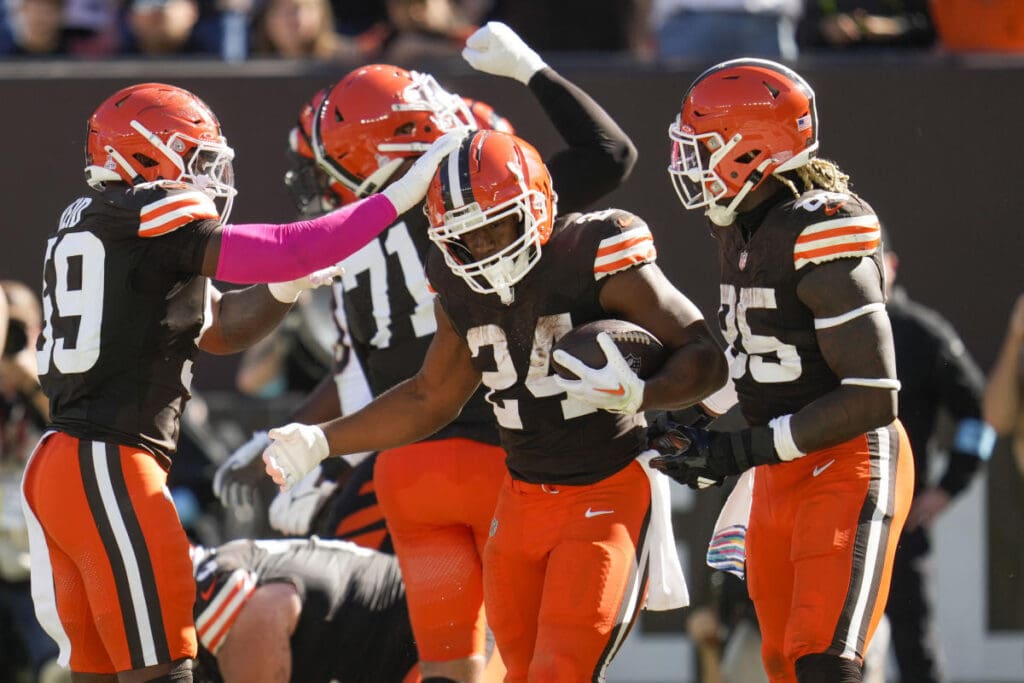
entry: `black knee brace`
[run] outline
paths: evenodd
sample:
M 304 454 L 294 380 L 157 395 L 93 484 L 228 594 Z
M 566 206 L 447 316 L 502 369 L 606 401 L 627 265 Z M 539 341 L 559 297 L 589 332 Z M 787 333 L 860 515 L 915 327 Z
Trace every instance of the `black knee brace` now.
M 862 667 L 855 662 L 835 655 L 821 654 L 810 654 L 798 659 L 795 666 L 798 683 L 862 683 Z

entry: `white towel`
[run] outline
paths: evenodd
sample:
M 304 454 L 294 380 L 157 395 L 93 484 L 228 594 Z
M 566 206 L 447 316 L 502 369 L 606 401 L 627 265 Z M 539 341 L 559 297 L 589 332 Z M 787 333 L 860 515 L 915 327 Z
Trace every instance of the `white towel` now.
M 637 458 L 647 474 L 651 485 L 651 520 L 646 539 L 646 548 L 640 550 L 641 558 L 646 551 L 649 570 L 647 595 L 643 609 L 660 611 L 686 607 L 689 603 L 689 596 L 683 572 L 676 549 L 671 517 L 669 480 L 666 475 L 650 467 L 649 463 L 652 458 L 661 455 L 654 449 L 641 453 Z
M 751 508 L 754 477 L 754 469 L 750 468 L 741 474 L 718 516 L 706 556 L 706 563 L 712 568 L 729 572 L 742 579 L 745 577 L 745 541 Z

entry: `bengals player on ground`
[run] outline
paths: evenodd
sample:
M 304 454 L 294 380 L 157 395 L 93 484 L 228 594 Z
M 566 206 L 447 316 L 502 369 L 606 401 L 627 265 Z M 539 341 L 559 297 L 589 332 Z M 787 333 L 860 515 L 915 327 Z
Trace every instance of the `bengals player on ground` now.
M 897 541 L 911 503 L 914 473 L 909 441 L 896 415 L 897 382 L 891 329 L 884 305 L 879 220 L 871 206 L 848 189 L 847 177 L 834 163 L 818 158 L 818 124 L 813 91 L 804 79 L 783 65 L 761 60 L 734 60 L 712 67 L 698 77 L 684 95 L 681 111 L 669 130 L 673 151 L 669 172 L 682 202 L 687 209 L 705 208 L 719 246 L 721 273 L 720 322 L 742 413 L 752 427 L 733 433 L 688 429 L 689 446 L 654 463 L 682 483 L 698 489 L 757 466 L 746 542 L 748 584 L 761 626 L 763 663 L 772 683 L 847 683 L 860 681 L 863 654 L 884 609 Z

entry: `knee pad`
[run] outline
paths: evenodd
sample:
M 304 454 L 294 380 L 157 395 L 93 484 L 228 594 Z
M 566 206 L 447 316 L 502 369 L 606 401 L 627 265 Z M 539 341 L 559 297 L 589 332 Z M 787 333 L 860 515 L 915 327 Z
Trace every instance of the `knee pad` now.
M 856 662 L 833 655 L 823 654 L 813 654 L 804 656 L 797 660 L 795 666 L 798 683 L 862 683 L 862 668 Z

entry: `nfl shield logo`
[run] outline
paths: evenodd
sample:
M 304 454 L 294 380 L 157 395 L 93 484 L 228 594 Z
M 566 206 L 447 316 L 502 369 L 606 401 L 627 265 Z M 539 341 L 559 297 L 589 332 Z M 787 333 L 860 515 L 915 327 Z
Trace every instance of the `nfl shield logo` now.
M 741 253 L 739 257 L 738 266 L 741 271 L 745 270 L 747 263 L 748 255 L 748 251 L 744 250 Z

